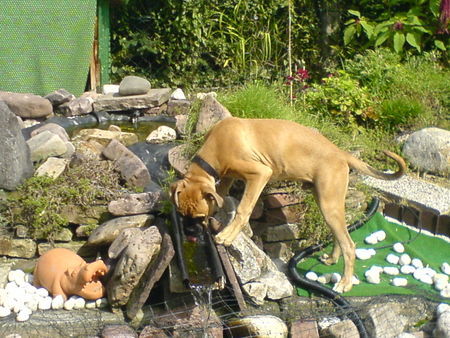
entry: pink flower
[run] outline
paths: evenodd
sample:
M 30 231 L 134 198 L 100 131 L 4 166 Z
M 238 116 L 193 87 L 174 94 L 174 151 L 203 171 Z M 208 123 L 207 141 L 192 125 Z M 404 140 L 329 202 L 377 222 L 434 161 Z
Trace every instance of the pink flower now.
M 298 69 L 296 73 L 297 74 L 297 78 L 301 80 L 302 81 L 304 81 L 310 78 L 310 77 L 309 73 L 307 69 L 303 68 L 304 69 Z

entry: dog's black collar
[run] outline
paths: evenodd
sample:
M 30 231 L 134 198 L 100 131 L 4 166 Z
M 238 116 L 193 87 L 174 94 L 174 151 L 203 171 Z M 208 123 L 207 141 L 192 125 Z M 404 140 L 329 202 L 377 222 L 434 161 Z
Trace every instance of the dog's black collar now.
M 215 179 L 217 185 L 220 181 L 220 177 L 216 170 L 207 162 L 200 157 L 200 156 L 197 155 L 191 160 L 197 164 L 205 171 Z

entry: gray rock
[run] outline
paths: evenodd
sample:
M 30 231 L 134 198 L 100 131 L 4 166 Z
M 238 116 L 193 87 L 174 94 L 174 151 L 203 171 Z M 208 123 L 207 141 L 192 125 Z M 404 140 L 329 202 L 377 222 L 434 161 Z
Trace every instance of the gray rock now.
M 46 159 L 52 156 L 60 156 L 66 153 L 67 147 L 64 141 L 58 136 L 47 130 L 33 137 L 26 141 L 30 149 L 31 155 L 31 161 L 35 162 Z
M 183 136 L 187 134 L 189 132 L 187 123 L 188 121 L 188 115 L 177 115 L 175 116 L 176 122 L 175 129 L 177 132 L 179 134 Z
M 148 226 L 153 222 L 154 216 L 146 214 L 141 215 L 127 216 L 115 218 L 105 222 L 100 225 L 95 229 L 93 231 L 89 237 L 87 243 L 95 246 L 111 244 L 119 235 L 122 230 L 129 228 L 140 228 Z
M 36 176 L 48 176 L 54 179 L 55 179 L 61 175 L 67 167 L 68 161 L 69 160 L 55 157 L 49 157 L 43 164 L 39 166 L 35 173 Z
M 80 97 L 60 105 L 56 108 L 56 112 L 62 114 L 67 117 L 83 115 L 89 114 L 93 111 L 93 107 L 94 99 L 90 97 Z
M 33 240 L 29 239 L 14 239 L 7 236 L 0 236 L 0 255 L 12 257 L 27 258 L 31 258 L 35 257 L 37 245 Z
M 101 334 L 101 338 L 116 338 L 118 337 L 123 338 L 136 338 L 139 336 L 138 335 L 130 326 L 122 324 L 123 325 L 108 325 L 104 327 Z
M 19 122 L 16 116 L 9 109 L 5 102 L 0 101 L 0 123 L 1 127 L 0 132 L 0 189 L 14 190 L 26 179 L 32 176 L 34 170 L 30 154 L 30 150 L 21 132 Z
M 136 287 L 150 262 L 159 254 L 162 238 L 157 227 L 153 226 L 145 230 L 133 228 L 123 230 L 117 238 L 111 245 L 108 251 L 108 256 L 113 259 L 117 259 L 117 263 L 114 268 L 112 275 L 106 286 L 107 290 L 108 300 L 113 307 L 121 306 L 126 304 L 132 291 Z
M 426 128 L 410 134 L 403 147 L 403 154 L 413 166 L 423 171 L 436 173 L 444 175 L 448 175 L 450 172 L 450 131 L 437 128 Z
M 146 94 L 151 88 L 150 82 L 146 79 L 141 77 L 135 76 L 127 76 L 123 78 L 119 86 L 119 93 L 121 96 L 138 95 Z
M 77 97 L 64 89 L 59 89 L 45 96 L 44 97 L 44 98 L 49 100 L 53 106 L 54 107 L 56 107 L 64 103 L 69 102 L 75 99 Z
M 366 329 L 371 337 L 383 338 L 394 337 L 403 332 L 407 323 L 407 318 L 401 315 L 403 304 L 391 302 L 390 303 L 376 304 L 369 306 L 367 313 L 369 313 L 365 321 Z
M 281 299 L 292 295 L 293 288 L 286 276 L 278 270 L 276 266 L 268 256 L 260 249 L 256 245 L 248 236 L 241 232 L 231 245 L 227 250 L 229 254 L 231 263 L 235 271 L 236 275 L 244 290 L 256 303 L 261 304 L 266 297 L 275 300 Z
M 158 191 L 156 192 L 152 192 L 133 194 L 129 194 L 115 201 L 111 201 L 108 205 L 108 211 L 112 214 L 116 216 L 132 215 L 143 214 L 153 211 L 158 204 L 162 197 L 162 191 Z
M 191 107 L 191 102 L 187 100 L 177 100 L 171 99 L 168 101 L 167 108 L 167 115 L 171 116 L 175 116 L 180 115 L 186 116 L 189 114 Z
M 187 145 L 186 144 L 182 144 L 177 146 L 170 149 L 168 153 L 168 158 L 169 162 L 172 167 L 177 173 L 181 175 L 185 175 L 190 164 L 190 162 L 188 158 L 184 155 Z
M 65 129 L 59 125 L 55 123 L 46 123 L 41 126 L 33 130 L 30 134 L 31 137 L 35 136 L 43 132 L 44 131 L 49 131 L 59 136 L 62 140 L 66 142 L 70 141 L 70 138 Z
M 6 92 L 0 91 L 0 100 L 5 101 L 9 108 L 14 114 L 23 118 L 40 118 L 50 116 L 53 112 L 53 107 L 50 101 L 40 96 L 29 94 Z
M 450 311 L 446 311 L 439 315 L 438 319 L 436 323 L 436 327 L 434 331 L 433 330 L 434 337 L 439 338 L 450 338 Z
M 358 337 L 359 336 L 359 332 L 357 328 L 353 322 L 351 320 L 347 319 L 339 322 L 330 326 L 325 330 L 321 334 L 324 335 L 328 337 L 337 338 Z
M 148 169 L 145 165 L 133 152 L 128 149 L 117 140 L 112 140 L 104 149 L 102 153 L 107 158 L 114 161 L 116 168 L 120 173 L 123 179 L 129 184 L 136 187 L 146 187 L 150 183 L 151 179 Z
M 93 106 L 94 112 L 107 111 L 126 111 L 138 109 L 147 109 L 163 105 L 165 103 L 169 100 L 171 92 L 171 88 L 165 88 L 161 89 L 150 89 L 147 94 L 143 95 L 121 96 L 115 96 L 111 94 L 100 96 L 95 100 Z
M 253 315 L 231 320 L 226 323 L 230 327 L 233 337 L 288 337 L 288 330 L 287 326 L 284 321 L 279 318 L 275 316 L 269 315 Z
M 196 132 L 203 133 L 207 131 L 214 125 L 221 120 L 232 116 L 230 112 L 211 95 L 206 95 L 202 103 L 199 114 L 198 120 L 196 126 Z
M 146 141 L 146 142 L 150 143 L 154 143 L 158 144 L 170 142 L 176 140 L 177 134 L 176 136 L 176 132 L 174 129 L 167 126 L 161 126 L 154 130 L 147 136 Z

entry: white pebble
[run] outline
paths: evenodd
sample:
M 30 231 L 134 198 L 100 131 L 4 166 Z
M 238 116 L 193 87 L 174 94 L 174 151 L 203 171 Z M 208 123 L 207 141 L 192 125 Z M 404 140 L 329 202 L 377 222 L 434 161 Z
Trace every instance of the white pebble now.
M 391 283 L 394 286 L 398 286 L 400 287 L 407 286 L 408 282 L 406 278 L 398 277 L 395 278 L 394 277 Z
M 433 284 L 433 280 L 431 276 L 425 274 L 425 275 L 420 276 L 420 281 L 426 284 L 431 285 Z
M 356 248 L 355 253 L 356 257 L 360 260 L 366 260 L 371 258 L 372 256 L 372 252 L 367 249 L 361 248 L 357 249 Z
M 360 281 L 357 276 L 354 275 L 352 278 L 352 284 L 355 285 L 359 285 L 360 283 Z
M 107 298 L 100 298 L 95 301 L 96 305 L 97 308 L 101 308 L 106 307 L 109 303 Z
M 421 260 L 417 258 L 413 258 L 411 262 L 412 265 L 418 269 L 422 268 L 424 267 L 422 262 Z
M 411 264 L 411 257 L 407 254 L 405 253 L 401 255 L 399 260 L 399 264 L 402 265 L 407 265 Z
M 374 274 L 370 274 L 366 276 L 367 281 L 372 284 L 379 284 L 381 282 L 380 277 L 380 275 L 375 273 Z
M 25 280 L 25 273 L 21 270 L 13 270 L 8 273 L 8 281 L 13 282 L 17 282 L 15 283 L 19 285 L 22 284 Z
M 396 255 L 391 253 L 392 254 L 388 254 L 386 258 L 386 261 L 390 263 L 391 264 L 398 264 L 399 260 L 399 256 Z
M 317 281 L 322 284 L 326 284 L 330 283 L 331 278 L 331 274 L 329 273 L 322 275 L 318 277 Z
M 341 275 L 338 273 L 332 273 L 330 280 L 330 282 L 334 283 L 338 283 L 341 279 Z
M 440 291 L 446 288 L 449 283 L 446 280 L 442 279 L 437 279 L 439 280 L 434 280 L 434 286 L 436 290 Z
M 318 276 L 314 271 L 310 271 L 305 274 L 305 276 L 306 278 L 312 281 L 317 281 L 318 277 Z
M 398 242 L 393 245 L 393 250 L 398 253 L 402 253 L 406 250 L 405 249 L 403 244 Z
M 34 278 L 33 274 L 31 274 L 27 273 L 26 275 L 25 273 L 25 281 L 30 284 L 33 284 L 34 280 Z
M 25 305 L 32 311 L 37 311 L 38 309 L 38 305 L 40 297 L 35 296 L 37 295 L 32 295 L 32 297 L 29 301 L 25 302 Z
M 4 305 L 3 304 L 3 301 L 6 299 L 8 294 L 6 290 L 4 289 L 0 289 L 0 306 Z
M 10 315 L 11 314 L 11 310 L 10 309 L 3 306 L 0 306 L 0 318 L 2 317 L 6 317 Z
M 450 311 L 450 305 L 446 303 L 440 303 L 437 307 L 436 312 L 439 317 L 442 313 L 449 311 Z
M 444 262 L 441 266 L 441 268 L 442 272 L 448 275 L 450 275 L 450 264 L 446 262 Z
M 19 312 L 16 317 L 16 320 L 20 322 L 26 321 L 30 318 L 31 312 L 31 310 L 25 308 Z
M 69 299 L 65 301 L 64 305 L 64 309 L 67 310 L 72 310 L 74 308 L 76 300 L 76 298 L 72 297 L 69 298 Z
M 385 231 L 381 230 L 380 230 L 373 233 L 373 237 L 374 235 L 378 241 L 379 242 L 380 242 L 386 239 L 386 235 Z
M 96 301 L 90 300 L 91 301 L 86 301 L 85 308 L 88 309 L 92 309 L 96 308 Z
M 41 297 L 45 297 L 49 296 L 49 294 L 48 290 L 42 287 L 38 288 L 37 287 L 36 294 L 39 295 Z
M 178 88 L 174 90 L 174 91 L 171 95 L 171 99 L 176 100 L 186 100 L 186 97 L 182 89 Z
M 16 302 L 13 309 L 12 308 L 13 312 L 18 313 L 24 308 L 25 308 L 25 306 L 24 302 L 20 301 Z
M 14 281 L 12 282 L 7 283 L 4 289 L 9 293 L 12 291 L 17 290 L 19 288 L 17 284 Z
M 41 298 L 38 303 L 38 309 L 43 310 L 49 310 L 51 307 L 52 302 L 52 298 L 48 296 L 47 297 Z
M 29 283 L 27 282 L 23 287 L 25 290 L 27 294 L 36 294 L 37 290 L 37 288 Z
M 447 287 L 440 291 L 440 293 L 441 297 L 446 298 L 450 298 L 450 285 L 447 285 Z
M 85 306 L 86 302 L 84 298 L 80 297 L 79 297 L 75 299 L 74 309 L 81 309 L 85 308 Z
M 377 243 L 378 241 L 376 237 L 372 234 L 368 236 L 364 239 L 365 243 L 372 245 Z
M 403 265 L 402 267 L 401 265 L 400 272 L 403 274 L 411 274 L 415 272 L 416 270 L 416 268 L 414 266 L 410 265 Z
M 398 275 L 400 272 L 398 268 L 396 267 L 384 267 L 383 272 L 389 275 Z
M 62 309 L 64 306 L 64 301 L 65 301 L 63 296 L 61 295 L 57 295 L 52 299 L 51 308 L 55 310 L 60 309 Z

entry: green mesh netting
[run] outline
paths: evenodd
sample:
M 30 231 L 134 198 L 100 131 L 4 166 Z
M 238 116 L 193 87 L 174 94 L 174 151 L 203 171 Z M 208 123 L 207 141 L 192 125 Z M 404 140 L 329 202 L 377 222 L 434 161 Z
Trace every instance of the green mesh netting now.
M 0 90 L 45 95 L 59 88 L 64 88 L 76 95 L 81 94 L 85 89 L 92 51 L 96 12 L 96 0 L 79 0 L 75 1 L 57 0 L 32 0 L 28 1 L 2 0 L 0 12 Z

